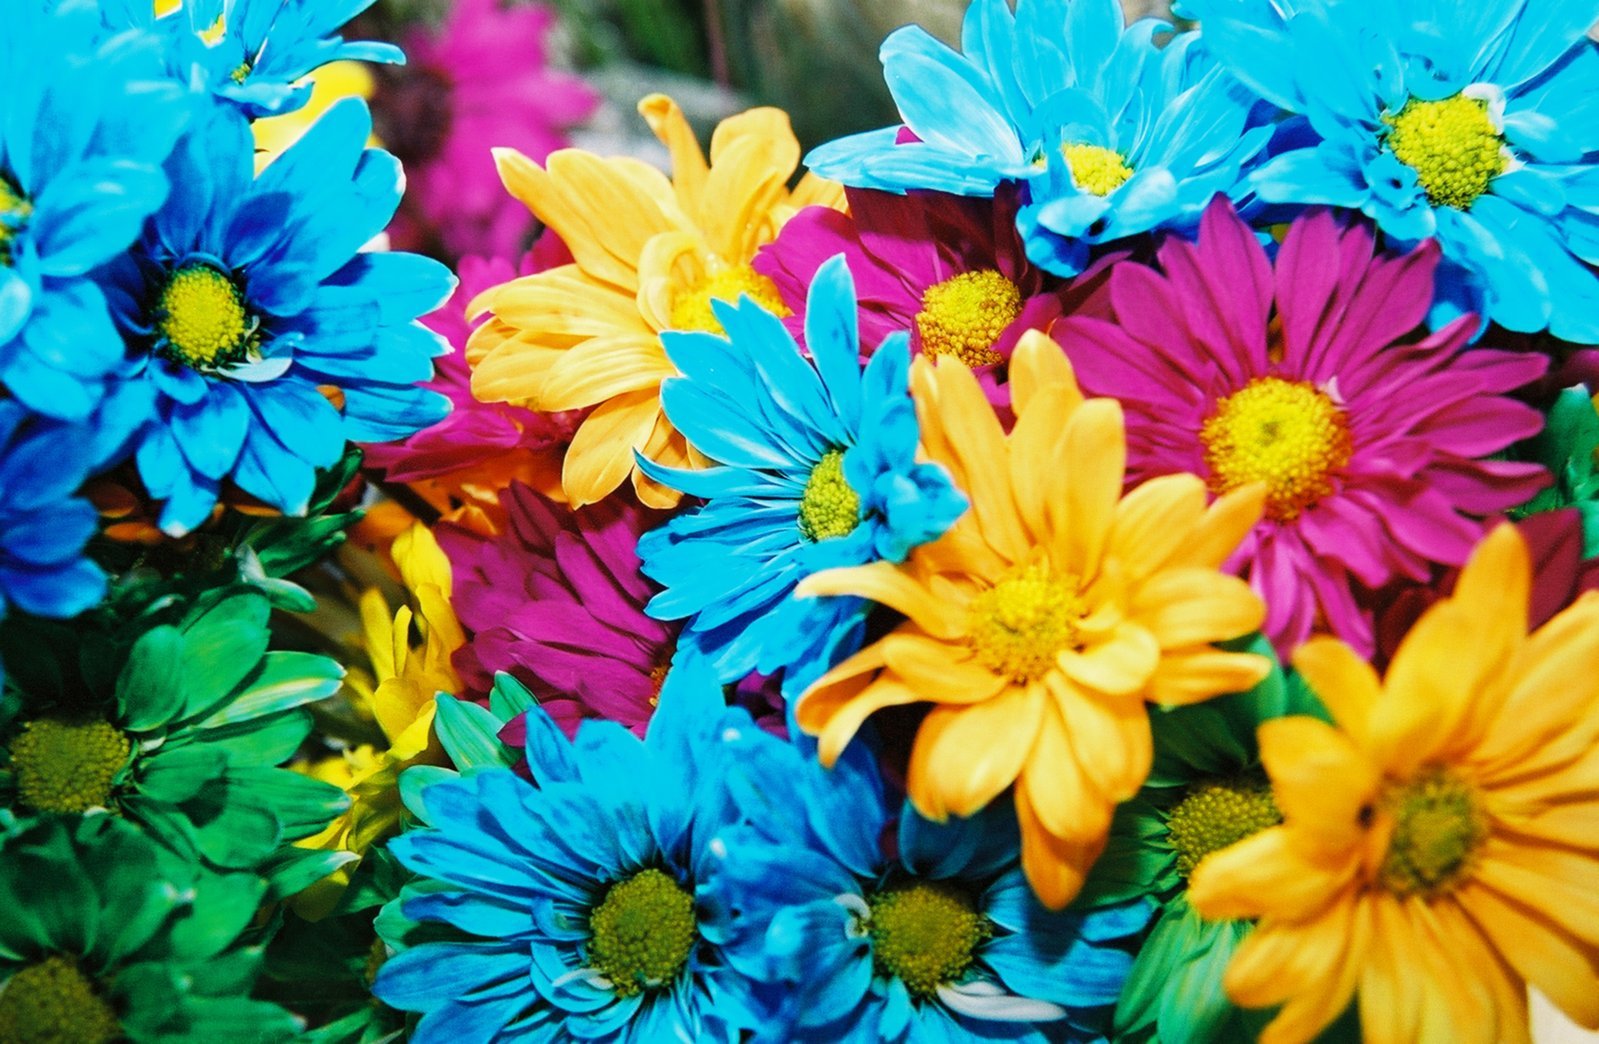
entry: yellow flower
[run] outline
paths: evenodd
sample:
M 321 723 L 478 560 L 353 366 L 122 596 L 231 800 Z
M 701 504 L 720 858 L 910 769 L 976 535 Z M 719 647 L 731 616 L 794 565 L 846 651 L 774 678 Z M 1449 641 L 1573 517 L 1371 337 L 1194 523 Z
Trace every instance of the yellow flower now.
M 1226 971 L 1227 992 L 1242 1006 L 1284 1006 L 1261 1039 L 1270 1043 L 1309 1041 L 1359 993 L 1364 1038 L 1369 1042 L 1512 1042 L 1529 1040 L 1525 985 L 1535 985 L 1573 1020 L 1599 1028 L 1599 595 L 1590 594 L 1528 636 L 1529 558 L 1523 539 L 1507 524 L 1486 537 L 1464 569 L 1453 597 L 1430 608 L 1403 642 L 1383 680 L 1345 644 L 1330 638 L 1317 638 L 1298 649 L 1293 663 L 1331 711 L 1338 727 L 1305 716 L 1279 719 L 1260 726 L 1261 753 L 1285 822 L 1206 858 L 1190 879 L 1189 900 L 1204 917 L 1261 919 Z
M 564 460 L 562 483 L 574 507 L 599 501 L 631 475 L 640 499 L 652 507 L 672 507 L 680 495 L 635 471 L 634 450 L 661 464 L 682 467 L 704 463 L 660 413 L 659 384 L 674 373 L 658 338 L 666 330 L 720 330 L 708 304 L 711 299 L 735 300 L 745 292 L 773 310 L 784 311 L 774 284 L 750 267 L 755 254 L 800 207 L 814 203 L 843 207 L 842 189 L 809 176 L 789 190 L 801 153 L 785 113 L 764 107 L 730 117 L 716 129 L 708 162 L 676 103 L 656 94 L 640 103 L 640 111 L 672 155 L 673 179 L 636 159 L 603 159 L 579 150 L 557 150 L 542 168 L 513 149 L 494 152 L 506 188 L 567 244 L 576 262 L 507 283 L 479 295 L 470 311 L 495 317 L 476 331 L 467 347 L 474 394 L 484 401 L 512 401 L 544 412 L 595 407 L 579 428 Z
M 832 670 L 804 695 L 797 709 L 798 723 L 819 738 L 819 755 L 831 765 L 869 714 L 892 705 L 932 702 L 911 752 L 907 788 L 917 808 L 932 819 L 972 815 L 1012 785 L 1022 829 L 1022 865 L 1038 897 L 1054 909 L 1069 903 L 1104 844 L 1113 806 L 1134 795 L 1147 776 L 1153 751 L 1145 700 L 1178 705 L 1248 688 L 1268 673 L 1263 657 L 1217 650 L 1210 643 L 1251 633 L 1263 620 L 1263 606 L 1244 582 L 1218 569 L 1262 514 L 1263 489 L 1251 485 L 1221 498 L 1207 510 L 1205 483 L 1190 474 L 1156 478 L 1122 498 L 1126 452 L 1121 407 L 1111 399 L 1084 400 L 1060 347 L 1039 333 L 1019 344 L 1010 370 L 1018 421 L 1008 439 L 967 366 L 916 359 L 911 379 L 926 450 L 970 497 L 971 509 L 942 539 L 917 549 L 902 567 L 883 562 L 820 574 L 801 584 L 801 594 L 862 596 L 892 607 L 909 618 L 892 633 Z

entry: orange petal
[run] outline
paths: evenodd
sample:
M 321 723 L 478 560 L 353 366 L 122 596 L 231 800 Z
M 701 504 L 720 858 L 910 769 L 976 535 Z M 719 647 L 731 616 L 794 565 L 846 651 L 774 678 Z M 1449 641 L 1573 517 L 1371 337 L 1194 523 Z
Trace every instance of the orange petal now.
M 1381 697 L 1381 684 L 1373 666 L 1344 643 L 1331 637 L 1317 636 L 1297 647 L 1292 656 L 1293 665 L 1321 701 L 1326 705 L 1341 728 L 1352 737 L 1358 746 L 1365 748 L 1369 742 L 1369 716 Z
M 937 640 L 931 636 L 897 631 L 881 641 L 883 657 L 888 667 L 925 700 L 941 703 L 971 704 L 994 697 L 1011 682 L 973 659 L 967 647 Z
M 1136 589 L 1129 613 L 1154 635 L 1162 648 L 1173 648 L 1235 638 L 1258 630 L 1265 618 L 1265 606 L 1248 584 L 1239 578 L 1207 569 L 1189 567 L 1165 570 L 1154 575 Z
M 1194 869 L 1189 880 L 1188 901 L 1206 919 L 1219 920 L 1270 917 L 1277 921 L 1299 922 L 1315 917 L 1345 894 L 1358 867 L 1352 860 L 1340 866 L 1329 866 L 1312 860 L 1296 847 L 1289 827 L 1271 827 L 1225 848 L 1207 854 Z
M 1054 705 L 1064 722 L 1074 759 L 1082 768 L 1095 788 L 1111 802 L 1120 802 L 1131 798 L 1147 779 L 1153 757 L 1153 740 L 1143 700 L 1113 699 L 1080 690 L 1061 679 L 1051 677 L 1049 687 Z M 1067 831 L 1051 826 L 1052 831 L 1066 837 Z
M 1112 807 L 1081 759 L 1074 754 L 1068 733 L 1069 727 L 1059 708 L 1057 698 L 1047 706 L 1034 744 L 1017 783 L 1017 801 L 1027 804 L 1044 829 L 1057 838 L 1079 844 L 1102 842 L 1110 824 Z
M 1118 503 L 1108 542 L 1107 555 L 1121 562 L 1127 571 L 1129 582 L 1135 584 L 1163 567 L 1186 547 L 1205 512 L 1206 494 L 1204 482 L 1195 475 L 1176 474 L 1154 478 L 1141 483 Z
M 939 821 L 949 815 L 970 816 L 979 811 L 1016 780 L 1037 737 L 1042 721 L 1046 698 L 1041 688 L 1012 687 L 991 700 L 970 706 L 935 705 L 917 731 L 907 775 L 907 790 L 920 812 Z
M 1238 1004 L 1249 1007 L 1285 1005 L 1260 1038 L 1266 1044 L 1304 1044 L 1343 1012 L 1352 998 L 1369 939 L 1369 929 L 1354 900 L 1346 900 L 1333 905 L 1325 914 L 1304 924 L 1285 925 L 1272 921 L 1264 922 L 1240 944 L 1223 978 L 1228 995 Z
M 1255 654 L 1228 652 L 1203 647 L 1189 651 L 1170 651 L 1165 654 L 1151 679 L 1147 698 L 1154 703 L 1168 706 L 1192 704 L 1222 694 L 1246 691 L 1256 685 L 1270 673 L 1271 663 L 1267 658 Z
M 1160 646 L 1148 630 L 1136 623 L 1124 621 L 1115 627 L 1107 639 L 1080 651 L 1065 649 L 1057 655 L 1058 666 L 1065 675 L 1084 687 L 1113 696 L 1123 696 L 1143 693 L 1160 662 L 1161 654 Z
M 1089 869 L 1103 850 L 1104 840 L 1083 844 L 1056 837 L 1044 829 L 1034 810 L 1017 790 L 1016 804 L 1021 840 L 1021 863 L 1024 874 L 1038 899 L 1049 909 L 1060 910 L 1070 903 L 1080 892 Z
M 562 481 L 568 500 L 574 508 L 599 501 L 616 489 L 634 468 L 634 450 L 643 447 L 650 435 L 660 410 L 657 390 L 649 389 L 622 394 L 600 405 L 585 419 L 576 432 L 563 463 Z

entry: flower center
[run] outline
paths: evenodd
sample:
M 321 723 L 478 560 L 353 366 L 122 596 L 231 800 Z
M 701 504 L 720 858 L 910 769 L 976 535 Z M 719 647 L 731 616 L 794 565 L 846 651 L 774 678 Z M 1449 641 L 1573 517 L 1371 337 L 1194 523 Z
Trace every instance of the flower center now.
M 26 226 L 33 209 L 31 202 L 13 184 L 6 176 L 0 174 L 0 265 L 11 266 L 13 261 L 11 244 L 17 233 Z
M 76 814 L 108 805 L 114 780 L 125 764 L 132 747 L 127 736 L 105 721 L 77 722 L 41 719 L 24 723 L 11 745 L 12 766 L 21 803 L 35 811 Z
M 1234 844 L 1282 821 L 1282 817 L 1273 800 L 1269 783 L 1259 776 L 1246 776 L 1230 780 L 1205 781 L 1192 786 L 1185 797 L 1167 814 L 1168 844 L 1177 854 L 1177 870 L 1186 878 L 1207 854 Z
M 1400 897 L 1419 894 L 1429 899 L 1450 892 L 1471 872 L 1477 853 L 1488 837 L 1488 826 L 1476 788 L 1468 781 L 1441 768 L 1425 771 L 1410 781 L 1388 785 L 1380 796 L 1380 804 L 1395 817 L 1395 826 L 1386 855 L 1377 875 L 1382 886 Z
M 1069 172 L 1076 187 L 1081 191 L 1103 197 L 1107 196 L 1128 180 L 1134 172 L 1126 163 L 1123 156 L 1114 150 L 1090 144 L 1076 143 L 1065 145 L 1062 149 Z
M 93 984 L 81 973 L 72 957 L 55 955 L 19 970 L 0 990 L 0 1041 L 33 1042 L 37 1044 L 108 1044 L 123 1037 L 122 1029 L 111 1006 L 94 992 Z
M 609 979 L 616 995 L 626 997 L 673 981 L 687 962 L 697 938 L 693 896 L 659 869 L 647 869 L 611 886 L 602 902 L 590 913 L 589 967 Z
M 856 492 L 849 486 L 843 471 L 843 450 L 829 449 L 812 471 L 801 497 L 797 522 L 803 536 L 813 542 L 846 536 L 856 528 L 860 521 L 860 500 Z
M 938 987 L 957 980 L 971 965 L 976 947 L 987 938 L 990 928 L 968 893 L 945 881 L 918 881 L 882 890 L 869 898 L 869 933 L 872 939 L 874 962 L 880 974 L 898 978 L 914 996 L 925 998 L 936 994 Z
M 711 301 L 737 302 L 741 295 L 748 295 L 762 308 L 782 319 L 793 314 L 785 305 L 775 284 L 748 265 L 721 267 L 697 285 L 678 294 L 672 303 L 671 322 L 673 330 L 699 331 L 725 335 L 725 331 L 712 310 Z
M 977 595 L 970 603 L 966 639 L 979 661 L 992 670 L 1022 683 L 1042 676 L 1054 667 L 1059 653 L 1078 644 L 1077 624 L 1085 610 L 1075 578 L 1054 576 L 1043 563 L 1035 563 L 1013 569 L 991 588 Z
M 1258 480 L 1267 485 L 1266 515 L 1280 522 L 1293 521 L 1302 511 L 1333 491 L 1333 476 L 1348 463 L 1354 450 L 1345 411 L 1324 393 L 1308 382 L 1272 377 L 1255 378 L 1241 390 L 1220 400 L 1200 431 L 1212 491 L 1219 494 Z
M 1459 94 L 1439 101 L 1409 100 L 1398 113 L 1382 117 L 1390 126 L 1386 144 L 1398 160 L 1416 171 L 1418 180 L 1432 205 L 1466 210 L 1488 189 L 1491 181 L 1505 170 L 1506 162 L 1503 137 L 1494 126 L 1485 101 Z
M 216 369 L 244 361 L 256 347 L 257 319 L 248 312 L 243 295 L 234 281 L 221 271 L 206 263 L 190 263 L 179 268 L 170 277 L 156 304 L 156 331 L 165 339 L 167 355 L 196 369 Z
M 1022 311 L 1022 296 L 1019 287 L 996 270 L 983 270 L 960 274 L 927 288 L 922 297 L 922 310 L 915 316 L 923 352 L 929 355 L 955 357 L 971 367 L 997 363 L 1003 359 L 993 348 L 1000 336 Z

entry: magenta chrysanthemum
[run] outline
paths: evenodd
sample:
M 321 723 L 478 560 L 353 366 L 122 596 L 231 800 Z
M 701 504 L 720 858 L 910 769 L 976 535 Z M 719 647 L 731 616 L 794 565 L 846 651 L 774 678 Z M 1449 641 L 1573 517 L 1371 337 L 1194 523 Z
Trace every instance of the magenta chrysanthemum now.
M 1432 302 L 1439 251 L 1431 241 L 1403 256 L 1376 252 L 1369 226 L 1317 211 L 1294 221 L 1273 264 L 1254 234 L 1223 200 L 1205 213 L 1197 244 L 1169 236 L 1158 250 L 1158 267 L 1118 264 L 1108 280 L 1114 321 L 1071 316 L 1053 327 L 1087 393 L 1120 398 L 1126 413 L 1130 483 L 1179 471 L 1201 475 L 1216 494 L 1256 480 L 1268 486 L 1267 514 L 1233 560 L 1269 605 L 1265 632 L 1284 651 L 1318 630 L 1332 632 L 1368 654 L 1374 645 L 1370 617 L 1356 602 L 1356 584 L 1374 588 L 1397 577 L 1425 580 L 1432 564 L 1460 565 L 1484 529 L 1481 518 L 1526 501 L 1548 478 L 1536 465 L 1482 459 L 1541 429 L 1541 414 L 1505 395 L 1540 377 L 1548 363 L 1542 356 L 1466 347 L 1478 320 L 1468 316 L 1426 337 L 1420 327 Z

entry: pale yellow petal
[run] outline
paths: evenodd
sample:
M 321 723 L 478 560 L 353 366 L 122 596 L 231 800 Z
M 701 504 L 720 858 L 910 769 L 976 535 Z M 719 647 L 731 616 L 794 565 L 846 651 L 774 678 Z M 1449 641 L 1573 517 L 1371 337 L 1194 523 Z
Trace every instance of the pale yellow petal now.
M 625 393 L 600 405 L 585 419 L 575 434 L 563 463 L 562 483 L 569 502 L 575 508 L 599 501 L 616 489 L 634 469 L 634 451 L 644 445 L 652 430 L 659 412 L 659 398 L 655 389 Z
M 1056 389 L 1065 397 L 1062 405 L 1051 399 L 1048 411 L 1057 427 L 1085 400 L 1069 361 L 1060 345 L 1042 331 L 1030 330 L 1023 333 L 1018 341 L 1009 365 L 1009 377 L 1013 408 L 1019 418 L 1024 418 L 1031 409 L 1036 394 L 1045 389 Z
M 605 337 L 594 337 L 567 351 L 545 375 L 536 398 L 541 409 L 551 412 L 585 408 L 626 393 L 658 389 L 662 379 L 677 373 L 654 335 L 636 333 Z

